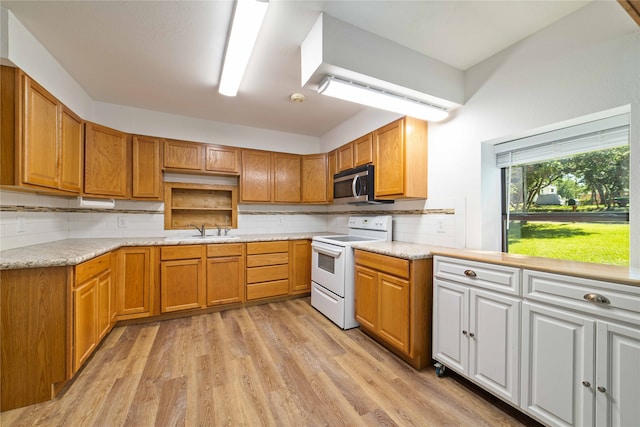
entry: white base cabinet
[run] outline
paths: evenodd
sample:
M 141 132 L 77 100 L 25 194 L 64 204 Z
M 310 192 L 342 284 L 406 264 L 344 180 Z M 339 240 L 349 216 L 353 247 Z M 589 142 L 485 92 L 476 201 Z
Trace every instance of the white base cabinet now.
M 492 270 L 502 270 L 509 283 L 516 283 L 519 279 L 519 273 L 517 269 L 506 267 L 493 266 L 478 268 L 462 261 L 436 258 L 434 262 L 434 316 L 433 339 L 433 358 L 453 370 L 461 374 L 506 400 L 519 405 L 519 338 L 520 298 L 478 288 L 483 286 L 483 271 Z M 456 266 L 460 263 L 466 263 L 460 271 L 464 275 L 456 280 L 445 279 L 447 267 Z

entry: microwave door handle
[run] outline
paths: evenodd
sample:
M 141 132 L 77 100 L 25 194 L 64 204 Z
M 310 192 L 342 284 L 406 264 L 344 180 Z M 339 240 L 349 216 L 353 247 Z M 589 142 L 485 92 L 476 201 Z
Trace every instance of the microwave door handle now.
M 352 191 L 353 197 L 359 197 L 360 195 L 357 191 L 357 185 L 359 178 L 360 177 L 356 175 L 353 179 L 352 184 Z
M 317 245 L 312 243 L 312 247 L 314 251 L 331 257 L 334 258 L 339 258 L 342 253 L 342 251 L 338 250 L 334 250 Z

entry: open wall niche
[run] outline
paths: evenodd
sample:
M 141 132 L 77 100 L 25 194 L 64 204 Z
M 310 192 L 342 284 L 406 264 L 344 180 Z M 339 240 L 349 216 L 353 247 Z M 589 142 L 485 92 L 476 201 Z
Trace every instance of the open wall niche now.
M 218 227 L 223 228 L 237 228 L 237 187 L 229 185 L 195 184 L 190 183 L 164 182 L 165 199 L 164 228 L 168 230 L 173 229 L 189 229 L 191 223 L 200 226 L 204 224 L 209 229 Z

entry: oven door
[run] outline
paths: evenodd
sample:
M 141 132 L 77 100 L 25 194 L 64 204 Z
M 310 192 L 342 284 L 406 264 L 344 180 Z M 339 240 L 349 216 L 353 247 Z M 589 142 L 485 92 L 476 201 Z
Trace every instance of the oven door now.
M 345 276 L 346 260 L 345 247 L 339 246 L 317 241 L 312 241 L 312 281 L 318 284 L 341 297 L 345 297 Z

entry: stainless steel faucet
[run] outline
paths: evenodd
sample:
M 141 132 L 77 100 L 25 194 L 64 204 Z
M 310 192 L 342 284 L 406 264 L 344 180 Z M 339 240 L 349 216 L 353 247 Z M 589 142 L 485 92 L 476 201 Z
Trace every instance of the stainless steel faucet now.
M 205 224 L 201 224 L 203 225 L 201 227 L 197 227 L 199 226 L 193 224 L 189 224 L 189 226 L 196 228 L 200 234 L 200 237 L 205 237 L 206 230 L 205 229 Z
M 229 218 L 227 215 L 225 218 L 225 225 L 224 232 L 225 236 L 228 235 L 230 228 L 228 224 Z

